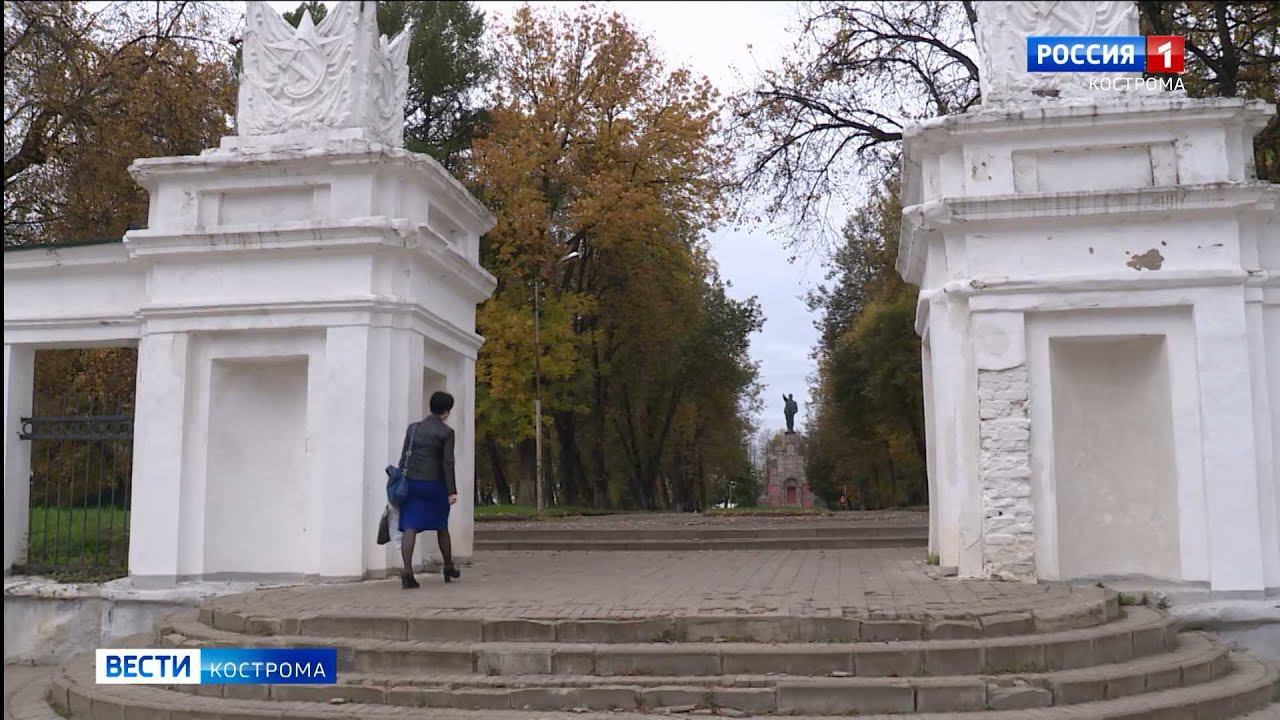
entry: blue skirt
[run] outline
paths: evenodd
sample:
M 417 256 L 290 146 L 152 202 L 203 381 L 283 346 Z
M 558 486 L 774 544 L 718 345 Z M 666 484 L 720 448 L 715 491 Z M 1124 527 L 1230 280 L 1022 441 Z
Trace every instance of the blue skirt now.
M 409 489 L 408 496 L 399 508 L 399 531 L 430 531 L 447 530 L 450 507 L 446 485 L 443 481 L 428 481 L 409 479 L 408 484 Z

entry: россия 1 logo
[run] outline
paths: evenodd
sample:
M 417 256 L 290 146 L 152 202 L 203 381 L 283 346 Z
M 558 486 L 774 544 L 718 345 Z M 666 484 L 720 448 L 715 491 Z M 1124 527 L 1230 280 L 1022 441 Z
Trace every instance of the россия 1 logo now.
M 1185 66 L 1185 51 L 1184 38 L 1180 36 L 1146 36 L 1146 73 L 1183 73 Z
M 1155 74 L 1181 74 L 1185 67 L 1184 38 L 1180 36 L 1027 36 L 1027 73 L 1145 72 Z

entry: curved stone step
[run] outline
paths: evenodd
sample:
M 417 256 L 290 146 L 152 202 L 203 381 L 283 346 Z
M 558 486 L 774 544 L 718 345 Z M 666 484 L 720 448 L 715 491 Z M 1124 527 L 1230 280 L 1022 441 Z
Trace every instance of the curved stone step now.
M 969 676 L 900 678 L 820 678 L 779 675 L 746 675 L 687 677 L 519 675 L 515 676 L 455 675 L 397 676 L 344 673 L 337 685 L 222 686 L 221 695 L 234 698 L 371 703 L 467 709 L 478 706 L 563 710 L 578 708 L 604 710 L 682 706 L 727 707 L 754 713 L 846 712 L 874 707 L 902 712 L 982 710 L 1012 703 L 1034 706 L 1070 705 L 1204 683 L 1225 675 L 1229 670 L 1226 651 L 1201 634 L 1189 634 L 1177 651 L 1130 662 L 1079 670 L 1015 676 Z M 174 689 L 192 694 L 210 689 L 198 686 L 179 686 Z
M 1082 588 L 1054 606 L 1015 611 L 997 611 L 981 614 L 952 609 L 919 615 L 871 618 L 791 615 L 697 615 L 625 619 L 567 618 L 545 619 L 493 618 L 441 615 L 410 616 L 378 614 L 343 613 L 278 616 L 256 609 L 200 608 L 199 622 L 218 630 L 253 635 L 283 635 L 418 640 L 605 643 L 688 642 L 731 640 L 754 642 L 836 642 L 995 638 L 1092 627 L 1120 618 L 1118 595 L 1111 590 L 1088 592 L 1094 588 Z
M 1132 608 L 1123 619 L 1095 627 L 1044 634 L 984 639 L 833 643 L 664 643 L 436 642 L 302 636 L 255 636 L 221 631 L 196 622 L 169 622 L 158 627 L 158 643 L 170 647 L 233 646 L 317 646 L 338 648 L 339 669 L 369 672 L 451 672 L 491 674 L 658 675 L 788 674 L 825 676 L 837 671 L 864 677 L 1016 673 L 1071 669 L 1127 661 L 1176 648 L 1176 623 L 1164 613 L 1145 608 Z
M 921 547 L 927 545 L 928 539 L 926 534 L 860 537 L 804 538 L 712 539 L 638 540 L 623 538 L 613 539 L 569 540 L 535 539 L 523 540 L 495 539 L 476 539 L 474 545 L 477 551 L 663 551 L 728 551 L 855 549 L 898 547 Z
M 78 720 L 102 720 L 122 718 L 162 717 L 171 720 L 206 720 L 213 717 L 241 720 L 291 719 L 296 720 L 354 720 L 358 718 L 413 720 L 544 720 L 595 720 L 591 715 L 572 711 L 545 711 L 534 713 L 497 707 L 469 710 L 419 708 L 363 703 L 332 704 L 319 702 L 254 700 L 192 695 L 151 686 L 97 686 L 93 682 L 92 656 L 84 655 L 70 659 L 54 675 L 49 702 L 60 712 Z M 1193 686 L 1159 690 L 1144 694 L 1037 711 L 1027 709 L 965 712 L 959 715 L 967 720 L 1026 720 L 1034 716 L 1062 720 L 1223 720 L 1263 707 L 1280 698 L 1280 672 L 1246 654 L 1231 655 L 1232 670 L 1224 676 Z M 648 720 L 653 714 L 622 711 L 594 716 L 613 720 Z M 955 720 L 957 714 L 924 711 L 913 716 L 919 720 Z M 865 720 L 898 720 L 902 714 L 859 715 Z M 814 715 L 793 717 L 831 717 Z
M 928 535 L 928 524 L 890 524 L 868 525 L 843 524 L 839 525 L 809 525 L 803 526 L 630 528 L 626 527 L 602 528 L 525 527 L 505 528 L 476 527 L 474 538 L 478 541 L 493 541 L 558 540 L 583 541 L 624 539 L 640 541 L 671 540 L 763 539 L 825 539 L 879 537 L 911 537 Z

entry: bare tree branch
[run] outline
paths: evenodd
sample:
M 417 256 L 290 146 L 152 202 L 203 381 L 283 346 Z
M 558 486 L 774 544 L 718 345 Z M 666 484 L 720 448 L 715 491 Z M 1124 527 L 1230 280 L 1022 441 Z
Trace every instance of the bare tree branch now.
M 800 35 L 792 58 L 761 76 L 754 89 L 735 98 L 736 133 L 755 151 L 742 170 L 739 187 L 767 196 L 769 217 L 788 216 L 797 232 L 793 240 L 812 240 L 824 233 L 825 206 L 833 189 L 856 185 L 854 179 L 882 176 L 880 169 L 896 155 L 894 148 L 908 122 L 971 107 L 978 99 L 978 70 L 971 18 L 961 4 L 880 0 L 875 2 L 816 2 L 803 5 Z

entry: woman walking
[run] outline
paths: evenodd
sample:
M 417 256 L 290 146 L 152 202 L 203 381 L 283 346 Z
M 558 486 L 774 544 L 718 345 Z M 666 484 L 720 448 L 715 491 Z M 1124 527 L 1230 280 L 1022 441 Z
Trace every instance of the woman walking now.
M 399 509 L 399 530 L 403 533 L 402 548 L 403 569 L 401 575 L 402 587 L 408 589 L 420 587 L 413 574 L 412 561 L 417 532 L 435 530 L 444 563 L 443 577 L 446 583 L 461 576 L 453 563 L 448 523 L 450 508 L 457 500 L 454 453 L 455 431 L 446 424 L 455 400 L 449 393 L 435 392 L 429 399 L 430 414 L 420 422 L 411 424 L 407 430 L 401 455 L 408 480 L 409 493 Z

